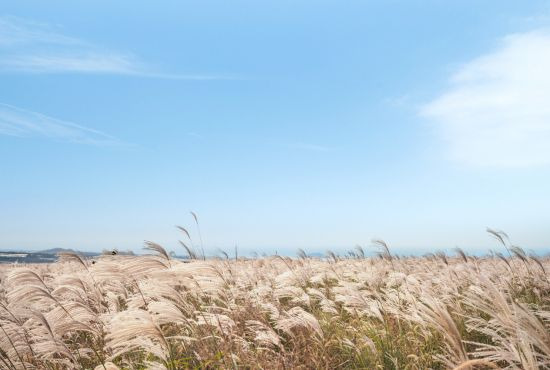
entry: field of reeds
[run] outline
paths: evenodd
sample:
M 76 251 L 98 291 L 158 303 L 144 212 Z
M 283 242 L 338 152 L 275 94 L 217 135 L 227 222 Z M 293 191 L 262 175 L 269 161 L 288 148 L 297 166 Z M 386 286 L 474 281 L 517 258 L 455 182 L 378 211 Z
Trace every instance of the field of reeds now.
M 161 246 L 149 242 L 150 255 L 138 256 L 105 255 L 92 260 L 70 253 L 62 255 L 60 261 L 52 264 L 0 266 L 0 369 L 174 369 L 197 368 L 306 369 L 362 368 L 367 369 L 479 369 L 490 368 L 541 369 L 550 367 L 550 259 L 528 255 L 521 248 L 508 246 L 504 240 L 503 252 L 484 257 L 469 256 L 460 250 L 451 256 L 439 253 L 422 257 L 400 257 L 392 255 L 385 245 L 377 257 L 367 257 L 360 247 L 343 257 L 332 254 L 324 259 L 309 258 L 302 252 L 298 258 L 287 257 L 198 259 L 187 262 L 173 259 Z

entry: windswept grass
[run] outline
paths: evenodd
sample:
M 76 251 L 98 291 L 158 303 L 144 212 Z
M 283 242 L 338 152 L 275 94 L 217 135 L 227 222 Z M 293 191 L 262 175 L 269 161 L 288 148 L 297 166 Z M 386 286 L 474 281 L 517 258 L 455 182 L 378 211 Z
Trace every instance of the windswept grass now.
M 310 258 L 301 250 L 297 259 L 276 256 L 258 259 L 203 260 L 203 251 L 190 264 L 175 260 L 158 244 L 146 243 L 151 256 L 103 255 L 93 262 L 72 254 L 64 254 L 58 263 L 45 265 L 3 266 L 0 271 L 0 369 L 173 369 L 196 368 L 307 369 L 357 368 L 372 369 L 479 369 L 486 368 L 541 369 L 550 367 L 550 282 L 546 272 L 550 270 L 550 260 L 529 256 L 518 247 L 507 247 L 507 256 L 472 257 L 458 249 L 455 257 L 439 253 L 424 257 L 401 258 L 391 254 L 387 244 L 377 241 L 381 251 L 378 258 L 368 258 L 359 246 L 345 258 L 332 254 L 325 260 Z M 506 244 L 504 235 L 495 232 L 494 236 Z

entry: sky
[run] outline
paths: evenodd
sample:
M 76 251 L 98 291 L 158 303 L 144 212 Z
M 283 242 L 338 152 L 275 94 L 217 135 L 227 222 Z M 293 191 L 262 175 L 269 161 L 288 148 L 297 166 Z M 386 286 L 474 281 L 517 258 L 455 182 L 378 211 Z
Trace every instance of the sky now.
M 186 238 L 174 225 L 186 227 L 197 245 L 201 236 L 207 254 L 238 247 L 241 252 L 293 254 L 299 247 L 307 251 L 346 251 L 358 244 L 369 247 L 373 238 L 385 240 L 393 250 L 408 254 L 459 247 L 474 253 L 500 247 L 487 233 L 487 227 L 506 231 L 513 243 L 538 253 L 550 252 L 550 20 L 549 1 L 286 1 L 62 1 L 2 1 L 0 15 L 0 249 L 37 250 L 58 247 L 94 251 L 113 248 L 139 251 L 147 239 L 183 254 L 176 241 Z M 189 211 L 197 212 L 200 234 Z

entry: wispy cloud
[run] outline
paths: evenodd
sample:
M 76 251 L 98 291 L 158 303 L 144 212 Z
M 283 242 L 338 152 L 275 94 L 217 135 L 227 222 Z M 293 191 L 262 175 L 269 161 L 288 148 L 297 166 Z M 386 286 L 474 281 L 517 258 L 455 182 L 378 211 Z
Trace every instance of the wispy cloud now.
M 7 104 L 0 103 L 0 135 L 4 135 L 20 137 L 43 137 L 63 141 L 86 144 L 99 145 L 123 145 L 120 141 L 113 137 L 100 131 L 96 130 L 70 122 L 47 116 L 43 114 L 27 110 Z
M 204 80 L 235 79 L 238 77 L 226 75 L 179 74 L 159 72 L 133 54 L 110 50 L 74 37 L 68 36 L 61 33 L 59 27 L 55 27 L 45 23 L 40 23 L 12 16 L 0 16 L 0 72 L 52 73 L 77 73 L 100 74 L 115 74 L 150 78 L 192 80 Z
M 12 47 L 31 44 L 37 45 L 41 44 L 58 45 L 66 45 L 83 44 L 80 40 L 63 35 L 57 31 L 57 29 L 49 24 L 37 22 L 13 16 L 6 15 L 0 17 L 0 47 Z
M 75 54 L 67 53 L 64 55 L 60 54 L 54 55 L 14 55 L 0 60 L 0 68 L 4 70 L 23 72 L 40 73 L 55 73 L 70 72 L 93 73 L 132 74 L 141 74 L 129 57 L 123 55 L 100 53 L 87 53 Z
M 500 43 L 498 48 L 463 65 L 450 79 L 450 85 L 444 93 L 421 108 L 421 114 L 434 120 L 436 129 L 448 147 L 449 154 L 452 159 L 469 165 L 482 166 L 519 167 L 550 164 L 550 49 L 550 32 L 546 30 L 537 30 L 532 32 L 507 35 Z
M 384 99 L 383 103 L 396 107 L 408 107 L 412 105 L 411 101 L 411 97 L 408 93 L 403 95 L 397 96 Z

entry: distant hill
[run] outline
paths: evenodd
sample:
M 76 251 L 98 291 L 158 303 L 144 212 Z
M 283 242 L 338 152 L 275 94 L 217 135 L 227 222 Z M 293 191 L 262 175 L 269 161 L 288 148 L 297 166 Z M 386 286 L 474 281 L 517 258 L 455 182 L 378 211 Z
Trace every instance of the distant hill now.
M 325 257 L 325 253 L 319 252 L 310 252 L 312 253 L 308 253 L 306 254 L 310 257 L 316 257 L 320 258 Z
M 4 251 L 0 252 L 0 263 L 49 263 L 54 262 L 58 260 L 58 253 L 69 252 L 77 253 L 86 257 L 92 257 L 100 255 L 100 253 L 94 252 L 86 252 L 74 251 L 73 249 L 57 248 L 49 249 L 35 252 L 17 251 Z
M 51 248 L 53 249 L 42 250 L 34 253 L 48 254 L 52 254 L 55 255 L 59 253 L 68 252 L 78 253 L 78 254 L 86 256 L 97 256 L 101 254 L 97 252 L 88 252 L 76 251 L 72 249 L 62 248 Z

